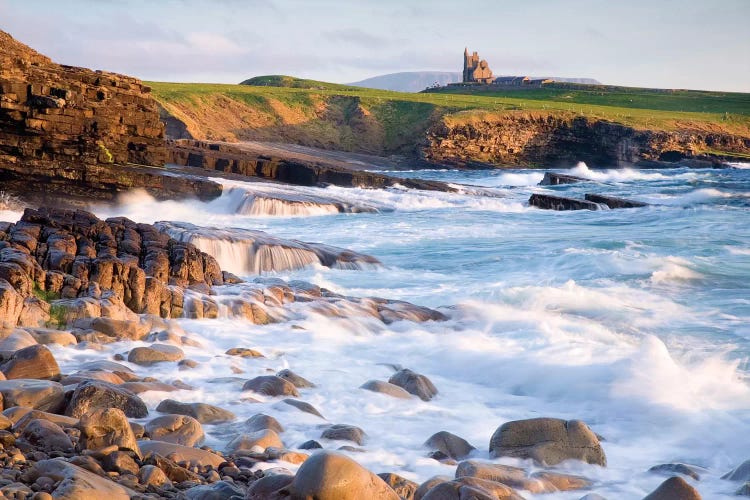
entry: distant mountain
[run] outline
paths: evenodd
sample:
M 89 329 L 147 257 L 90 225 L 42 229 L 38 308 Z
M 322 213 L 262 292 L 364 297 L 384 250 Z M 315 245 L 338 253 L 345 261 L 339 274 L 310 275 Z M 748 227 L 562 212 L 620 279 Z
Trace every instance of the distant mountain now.
M 381 75 L 356 82 L 350 83 L 349 85 L 368 88 L 406 92 L 418 92 L 436 84 L 442 86 L 452 83 L 461 82 L 462 72 L 446 72 L 422 71 L 420 72 L 404 72 Z M 534 78 L 551 78 L 559 82 L 566 82 L 584 84 L 601 84 L 597 80 L 589 78 L 540 77 L 531 77 Z
M 430 86 L 434 86 L 436 83 L 441 86 L 451 83 L 461 82 L 462 72 L 443 72 L 423 71 L 421 72 L 404 72 L 381 75 L 366 79 L 361 81 L 350 83 L 349 85 L 368 88 L 397 91 L 406 92 L 419 92 Z

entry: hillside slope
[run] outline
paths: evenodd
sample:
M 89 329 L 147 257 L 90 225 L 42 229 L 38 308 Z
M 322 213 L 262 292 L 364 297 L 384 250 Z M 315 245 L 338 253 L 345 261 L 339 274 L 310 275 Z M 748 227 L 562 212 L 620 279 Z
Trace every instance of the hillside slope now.
M 617 92 L 582 93 L 581 101 L 530 91 L 512 91 L 504 95 L 473 95 L 442 93 L 400 93 L 381 90 L 320 85 L 310 88 L 288 85 L 280 87 L 270 86 L 154 83 L 152 92 L 174 125 L 168 127 L 168 134 L 176 137 L 229 141 L 251 140 L 290 143 L 321 148 L 384 155 L 401 154 L 443 163 L 469 164 L 475 161 L 492 165 L 535 165 L 558 158 L 567 160 L 574 153 L 580 161 L 590 158 L 617 163 L 659 158 L 665 151 L 676 152 L 678 156 L 692 156 L 708 153 L 750 154 L 750 107 L 745 93 L 719 98 L 713 94 L 687 91 L 681 94 L 661 93 L 625 99 Z M 548 141 L 549 155 L 527 154 L 526 148 L 544 141 L 550 134 L 567 135 L 570 141 Z M 537 142 L 518 139 L 524 133 L 538 136 Z M 621 128 L 604 127 L 600 124 L 614 124 Z M 572 147 L 571 144 L 590 144 L 586 147 Z M 626 131 L 610 137 L 614 130 Z M 542 121 L 553 125 L 538 126 Z M 645 139 L 632 140 L 636 135 Z

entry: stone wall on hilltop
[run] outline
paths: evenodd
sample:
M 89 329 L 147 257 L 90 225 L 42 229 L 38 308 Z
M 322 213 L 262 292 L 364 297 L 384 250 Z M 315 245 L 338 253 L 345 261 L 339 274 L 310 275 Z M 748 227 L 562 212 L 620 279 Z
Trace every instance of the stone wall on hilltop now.
M 36 180 L 64 177 L 71 182 L 85 181 L 85 166 L 133 163 L 145 165 L 163 166 L 166 156 L 164 141 L 164 126 L 160 120 L 157 104 L 151 97 L 149 88 L 138 79 L 122 75 L 57 64 L 0 30 L 0 177 L 7 178 L 30 176 Z

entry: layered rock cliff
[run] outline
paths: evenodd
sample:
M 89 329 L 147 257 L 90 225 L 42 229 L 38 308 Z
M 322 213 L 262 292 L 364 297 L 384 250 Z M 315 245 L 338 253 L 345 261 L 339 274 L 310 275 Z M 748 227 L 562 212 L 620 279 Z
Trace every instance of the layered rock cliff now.
M 744 154 L 750 153 L 750 137 L 685 126 L 672 131 L 639 129 L 612 122 L 573 115 L 525 112 L 496 114 L 461 114 L 445 117 L 427 132 L 427 143 L 422 150 L 425 160 L 437 163 L 469 166 L 478 164 L 532 166 L 584 161 L 601 166 L 618 166 L 634 164 L 644 160 L 658 160 L 673 161 L 700 155 L 705 152 L 715 150 Z
M 210 188 L 206 194 L 196 183 L 188 185 L 151 170 L 136 171 L 115 167 L 129 163 L 163 167 L 166 157 L 164 130 L 156 102 L 152 99 L 149 88 L 138 79 L 122 75 L 57 64 L 14 39 L 7 33 L 0 31 L 0 177 L 5 189 L 25 190 L 30 186 L 48 191 L 63 192 L 77 192 L 84 196 L 107 198 L 118 191 L 135 187 L 144 187 L 162 195 L 181 193 L 214 196 L 221 192 Z

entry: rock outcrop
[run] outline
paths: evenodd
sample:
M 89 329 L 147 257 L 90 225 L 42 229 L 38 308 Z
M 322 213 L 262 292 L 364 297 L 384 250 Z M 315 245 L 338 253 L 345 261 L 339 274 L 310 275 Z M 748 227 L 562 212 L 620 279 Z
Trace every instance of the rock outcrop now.
M 166 159 L 164 129 L 156 103 L 150 95 L 150 89 L 137 79 L 123 75 L 58 64 L 0 31 L 0 178 L 4 189 L 22 193 L 37 191 L 59 193 L 75 197 L 110 199 L 119 191 L 142 186 L 159 197 L 187 195 L 209 199 L 220 195 L 221 186 L 209 181 L 169 176 L 157 170 L 124 166 L 128 164 L 163 166 Z
M 537 111 L 454 115 L 448 115 L 429 129 L 423 152 L 424 159 L 430 162 L 462 166 L 485 165 L 537 166 L 582 161 L 595 165 L 618 166 L 631 165 L 644 160 L 663 160 L 670 161 L 698 155 L 707 150 L 717 150 L 745 154 L 750 153 L 750 137 L 690 128 L 690 123 L 673 131 L 641 130 L 621 124 L 564 113 L 553 114 L 548 112 Z

